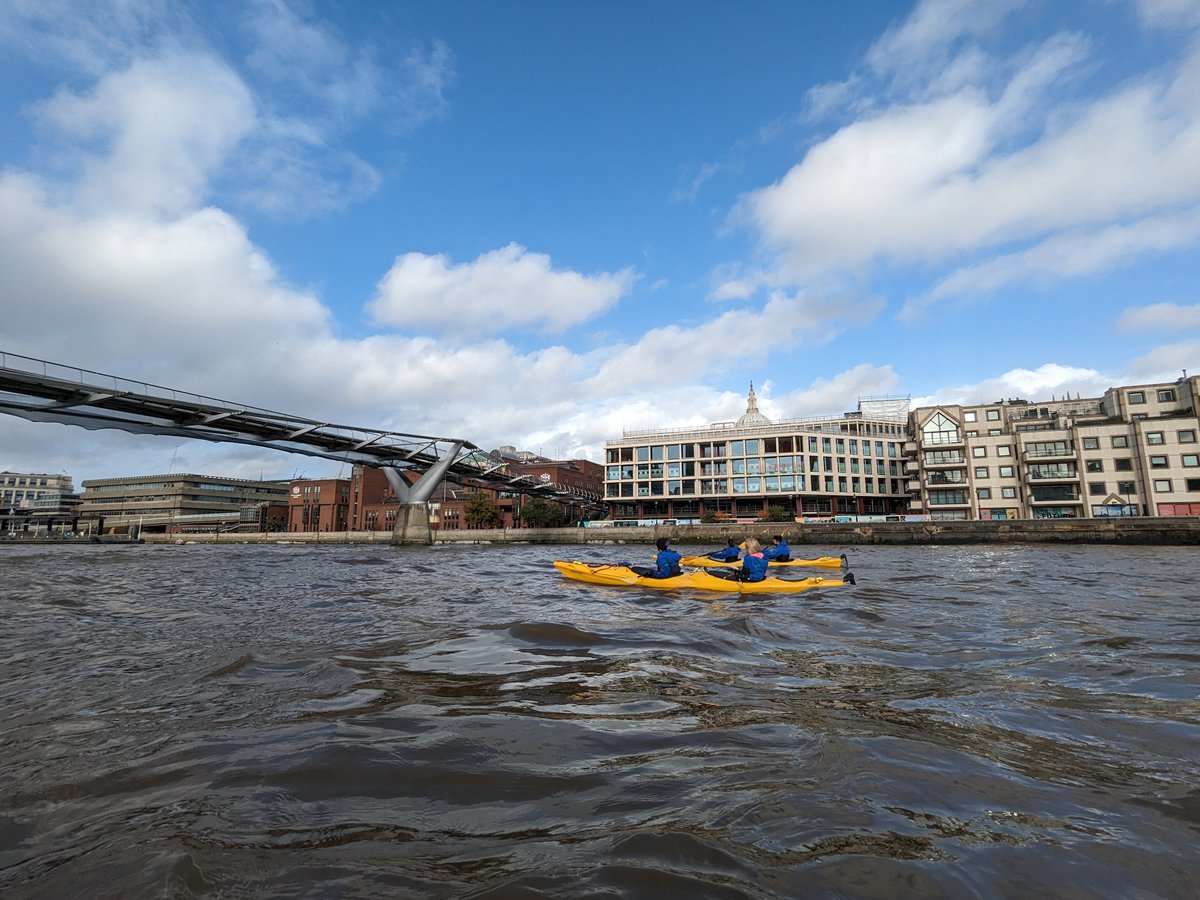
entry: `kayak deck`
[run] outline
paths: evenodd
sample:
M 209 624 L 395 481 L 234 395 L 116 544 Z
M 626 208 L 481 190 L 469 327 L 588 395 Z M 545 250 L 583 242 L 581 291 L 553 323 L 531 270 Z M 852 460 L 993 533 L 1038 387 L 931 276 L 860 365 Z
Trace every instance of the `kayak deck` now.
M 590 564 L 577 561 L 553 561 L 554 567 L 567 579 L 591 584 L 609 586 L 633 586 L 657 589 L 688 589 L 727 593 L 749 594 L 754 593 L 796 593 L 819 587 L 836 587 L 855 583 L 854 576 L 847 572 L 843 578 L 813 577 L 795 580 L 768 577 L 758 582 L 746 582 L 719 577 L 703 570 L 686 572 L 678 576 L 660 579 L 641 575 L 628 566 L 608 564 Z
M 772 560 L 768 562 L 770 567 L 805 567 L 842 568 L 848 565 L 846 554 L 836 557 L 826 556 L 813 559 L 792 559 L 785 562 Z M 682 557 L 680 564 L 686 566 L 709 568 L 727 568 L 738 567 L 742 564 L 740 560 L 726 562 L 715 560 L 703 555 Z

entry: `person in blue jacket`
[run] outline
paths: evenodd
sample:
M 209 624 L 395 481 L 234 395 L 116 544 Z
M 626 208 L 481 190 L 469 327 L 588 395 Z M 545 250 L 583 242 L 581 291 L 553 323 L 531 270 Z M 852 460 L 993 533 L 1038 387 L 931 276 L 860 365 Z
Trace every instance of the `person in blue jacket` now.
M 719 561 L 726 562 L 735 561 L 739 558 L 741 549 L 739 543 L 732 539 L 729 539 L 727 547 L 707 554 L 707 558 Z
M 665 538 L 659 538 L 656 542 L 656 546 L 659 552 L 656 557 L 656 568 L 650 577 L 661 578 L 675 577 L 683 573 L 680 565 L 681 555 L 670 548 L 670 541 Z
M 785 562 L 790 561 L 790 549 L 786 541 L 782 535 L 774 535 L 770 546 L 766 547 L 763 552 L 765 557 L 770 561 Z
M 743 565 L 739 573 L 739 580 L 751 582 L 763 581 L 766 576 L 769 564 L 762 551 L 761 546 L 758 541 L 752 538 L 748 538 L 745 543 L 745 555 L 742 560 Z

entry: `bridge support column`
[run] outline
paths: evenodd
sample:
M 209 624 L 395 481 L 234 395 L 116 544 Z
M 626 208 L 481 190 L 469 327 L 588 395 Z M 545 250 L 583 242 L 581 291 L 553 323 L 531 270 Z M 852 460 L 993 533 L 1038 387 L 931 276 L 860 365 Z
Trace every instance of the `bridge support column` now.
M 432 529 L 430 524 L 428 503 L 424 501 L 417 502 L 403 502 L 399 504 L 391 541 L 392 545 L 432 545 L 433 541 Z

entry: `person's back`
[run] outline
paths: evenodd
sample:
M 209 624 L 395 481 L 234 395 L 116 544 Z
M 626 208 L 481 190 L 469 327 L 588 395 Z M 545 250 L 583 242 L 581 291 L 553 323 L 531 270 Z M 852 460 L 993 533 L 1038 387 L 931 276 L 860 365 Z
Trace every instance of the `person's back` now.
M 771 545 L 764 549 L 763 553 L 766 559 L 773 561 L 782 562 L 790 561 L 790 549 L 785 539 L 780 535 L 774 535 Z
M 766 576 L 769 563 L 763 554 L 761 546 L 756 540 L 751 538 L 746 541 L 745 547 L 746 553 L 742 561 L 741 580 L 752 582 L 762 581 Z
M 707 554 L 708 558 L 719 561 L 725 562 L 736 561 L 739 557 L 741 547 L 735 542 L 730 540 L 727 547 Z
M 659 552 L 656 557 L 656 569 L 652 577 L 659 578 L 665 578 L 677 576 L 683 573 L 680 565 L 681 555 L 670 548 L 670 543 L 666 538 L 661 538 L 656 541 L 656 546 Z

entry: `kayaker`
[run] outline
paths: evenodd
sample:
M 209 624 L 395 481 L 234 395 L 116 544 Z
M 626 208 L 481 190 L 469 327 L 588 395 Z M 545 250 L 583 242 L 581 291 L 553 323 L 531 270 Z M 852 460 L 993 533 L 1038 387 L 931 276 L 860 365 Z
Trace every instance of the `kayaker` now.
M 763 554 L 769 561 L 784 562 L 790 561 L 790 549 L 786 541 L 782 535 L 774 535 L 770 545 L 763 550 Z
M 763 581 L 766 576 L 769 564 L 762 551 L 762 547 L 756 539 L 748 538 L 745 542 L 745 555 L 742 560 L 742 568 L 739 574 L 739 580 L 751 582 Z
M 706 554 L 707 558 L 723 562 L 735 561 L 739 558 L 741 550 L 740 544 L 733 539 L 729 539 L 728 546 L 720 550 Z
M 659 538 L 656 542 L 656 546 L 659 552 L 656 557 L 656 568 L 651 577 L 660 578 L 674 577 L 683 573 L 680 565 L 681 555 L 670 548 L 670 541 L 666 538 Z

